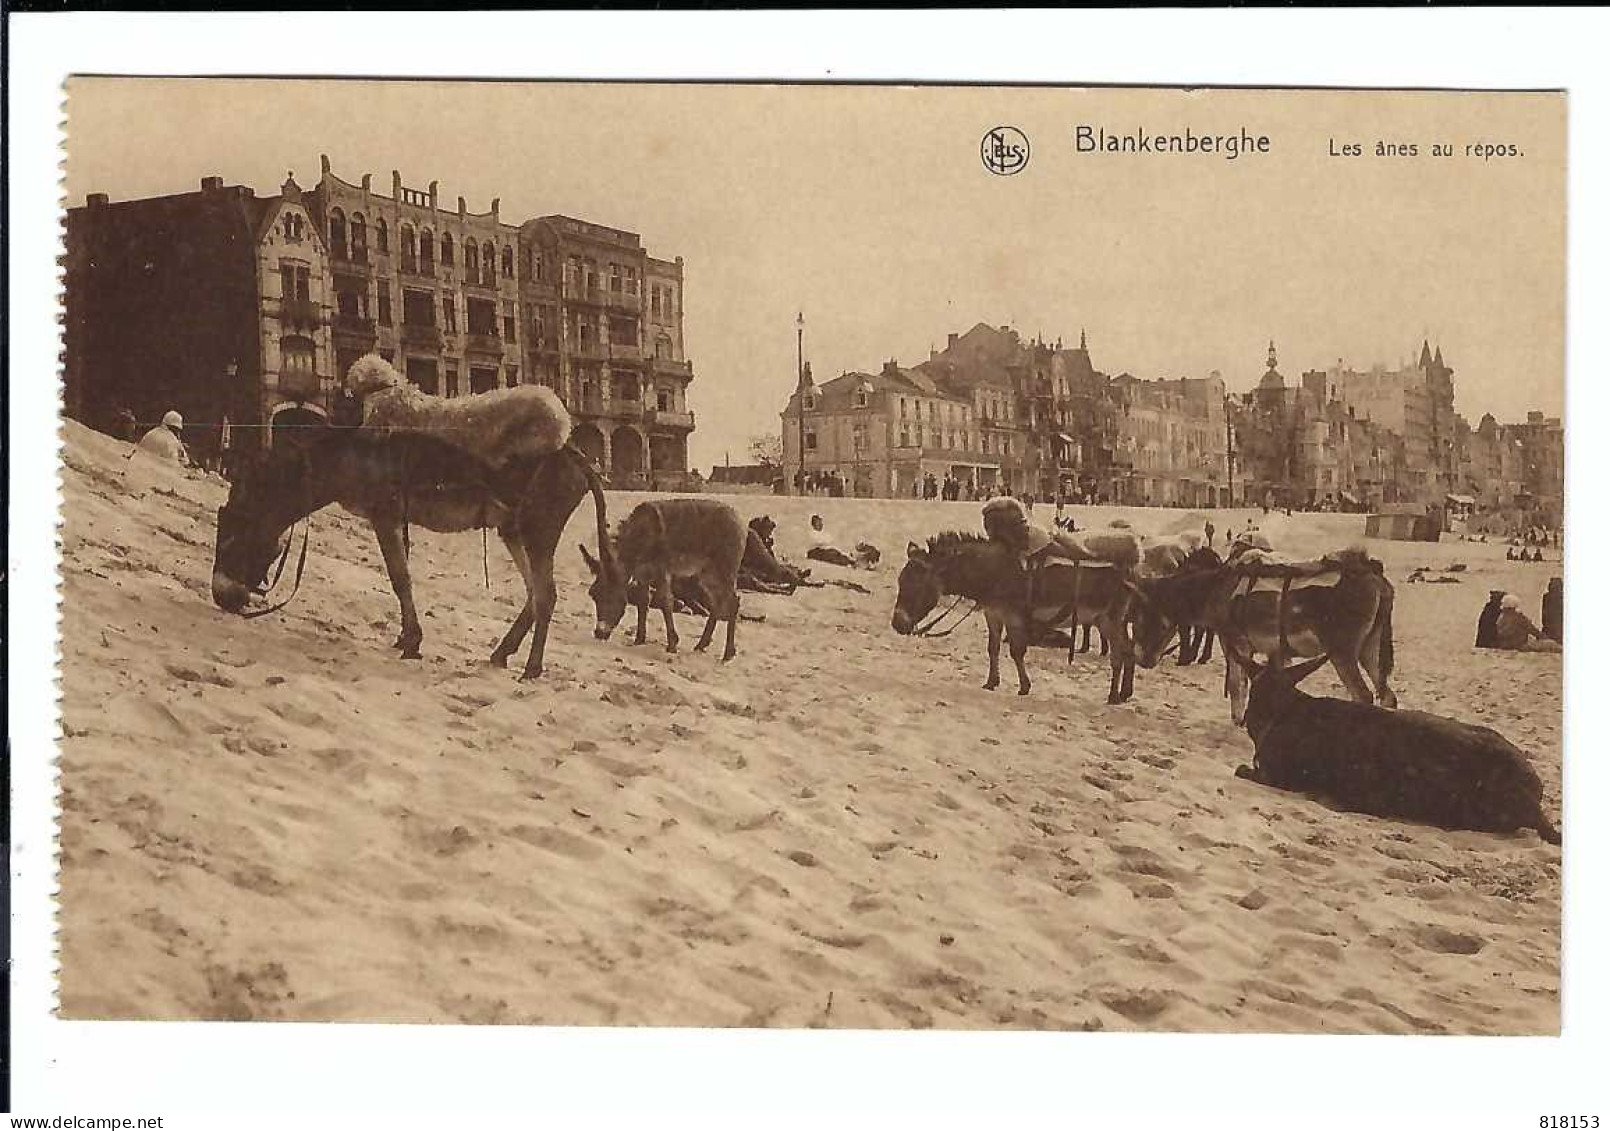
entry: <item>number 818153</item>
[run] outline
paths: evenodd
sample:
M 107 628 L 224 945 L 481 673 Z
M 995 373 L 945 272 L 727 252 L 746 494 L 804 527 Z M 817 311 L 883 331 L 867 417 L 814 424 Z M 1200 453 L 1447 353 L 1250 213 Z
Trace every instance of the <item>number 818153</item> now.
M 1545 1131 L 1596 1131 L 1600 1126 L 1600 1118 L 1596 1115 L 1545 1115 L 1539 1117 L 1539 1127 Z

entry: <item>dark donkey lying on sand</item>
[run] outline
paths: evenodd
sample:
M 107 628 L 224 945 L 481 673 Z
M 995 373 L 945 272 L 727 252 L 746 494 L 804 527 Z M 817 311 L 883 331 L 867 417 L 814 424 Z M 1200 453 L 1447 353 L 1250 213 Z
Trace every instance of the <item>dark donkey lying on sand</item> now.
M 1003 630 L 1019 677 L 1019 695 L 1027 695 L 1031 686 L 1024 660 L 1028 648 L 1041 633 L 1064 622 L 1097 625 L 1110 644 L 1111 677 L 1108 703 L 1122 703 L 1132 696 L 1134 659 L 1126 623 L 1132 593 L 1127 573 L 1119 566 L 1102 562 L 1052 563 L 1031 572 L 1025 569 L 1019 554 L 999 541 L 970 534 L 946 533 L 930 538 L 926 548 L 910 542 L 907 561 L 899 577 L 897 603 L 891 619 L 893 629 L 902 635 L 927 634 L 934 625 L 919 625 L 945 595 L 969 599 L 984 608 L 988 627 L 989 673 L 984 688 L 993 691 L 999 684 L 999 655 Z
M 277 448 L 241 472 L 219 514 L 212 587 L 215 604 L 231 613 L 245 613 L 252 596 L 260 591 L 286 532 L 302 519 L 333 503 L 371 522 L 401 611 L 402 628 L 395 644 L 405 658 L 418 658 L 423 634 L 415 608 L 408 566 L 408 524 L 446 533 L 495 528 L 523 577 L 528 597 L 516 620 L 491 656 L 501 667 L 534 624 L 537 628 L 523 674 L 526 679 L 541 675 L 547 634 L 556 598 L 552 569 L 554 549 L 572 512 L 588 492 L 593 494 L 600 533 L 608 529 L 601 481 L 586 456 L 567 445 L 549 455 L 528 457 L 496 469 L 458 446 L 425 433 L 409 431 L 375 432 L 358 429 L 331 429 L 302 448 Z
M 695 577 L 710 609 L 707 622 L 695 649 L 700 652 L 709 646 L 718 620 L 726 620 L 727 628 L 723 662 L 735 656 L 735 625 L 739 616 L 738 575 L 748 532 L 734 509 L 723 502 L 698 498 L 674 498 L 641 503 L 623 520 L 613 538 L 600 531 L 602 563 L 581 546 L 582 555 L 595 579 L 589 591 L 594 600 L 597 618 L 595 637 L 606 640 L 623 617 L 630 595 L 638 610 L 635 644 L 645 643 L 647 612 L 651 600 L 661 608 L 665 619 L 668 652 L 676 652 L 679 638 L 674 625 L 675 579 Z M 612 558 L 618 563 L 618 578 L 608 564 Z
M 1154 667 L 1179 624 L 1197 625 L 1212 629 L 1226 645 L 1226 686 L 1232 700 L 1232 718 L 1240 724 L 1246 710 L 1246 673 L 1231 651 L 1250 657 L 1255 653 L 1275 658 L 1276 667 L 1293 657 L 1327 657 L 1352 697 L 1359 702 L 1396 707 L 1396 697 L 1388 683 L 1394 664 L 1392 633 L 1393 586 L 1384 577 L 1380 564 L 1358 551 L 1342 551 L 1318 562 L 1289 567 L 1221 560 L 1210 549 L 1192 552 L 1175 575 L 1139 581 L 1135 626 L 1135 651 L 1141 667 Z M 1374 685 L 1374 693 L 1364 681 L 1361 665 Z M 1292 573 L 1288 587 L 1282 572 Z
M 1244 723 L 1256 749 L 1253 765 L 1238 767 L 1236 776 L 1278 789 L 1313 794 L 1347 810 L 1453 828 L 1505 833 L 1522 828 L 1535 828 L 1546 842 L 1560 844 L 1561 835 L 1543 812 L 1541 780 L 1523 753 L 1494 730 L 1422 712 L 1389 710 L 1348 700 L 1307 696 L 1296 684 L 1324 663 L 1324 656 L 1287 668 L 1263 667 L 1243 653 L 1237 659 L 1254 673 Z

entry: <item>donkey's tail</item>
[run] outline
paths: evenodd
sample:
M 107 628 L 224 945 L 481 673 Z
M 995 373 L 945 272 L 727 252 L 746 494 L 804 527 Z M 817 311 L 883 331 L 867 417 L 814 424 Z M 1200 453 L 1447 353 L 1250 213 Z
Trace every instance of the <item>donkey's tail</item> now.
M 603 489 L 602 477 L 589 456 L 567 441 L 560 450 L 569 455 L 583 473 L 594 502 L 598 537 L 600 563 L 609 566 L 614 562 L 609 536 L 607 510 Z

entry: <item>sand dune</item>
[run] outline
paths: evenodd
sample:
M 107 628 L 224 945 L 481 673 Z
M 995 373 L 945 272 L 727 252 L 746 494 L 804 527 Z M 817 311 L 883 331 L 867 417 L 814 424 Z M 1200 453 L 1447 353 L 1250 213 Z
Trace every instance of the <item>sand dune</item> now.
M 801 555 L 805 514 L 820 510 L 843 541 L 867 538 L 885 549 L 885 569 L 857 576 L 873 596 L 832 588 L 744 600 L 766 623 L 739 625 L 737 660 L 664 652 L 655 621 L 648 648 L 593 641 L 577 542 L 588 540 L 591 510 L 576 513 L 560 559 L 560 605 L 540 683 L 484 664 L 521 591 L 494 538 L 490 592 L 482 584 L 480 539 L 414 533 L 416 584 L 426 631 L 423 662 L 394 658 L 395 607 L 366 527 L 333 509 L 316 517 L 302 593 L 281 615 L 249 622 L 221 614 L 208 599 L 213 523 L 223 484 L 125 458 L 126 446 L 68 424 L 64 488 L 61 1008 L 66 1017 L 731 1026 L 928 1027 L 1551 1034 L 1559 1025 L 1560 853 L 1535 837 L 1454 833 L 1351 815 L 1233 778 L 1251 745 L 1229 722 L 1220 666 L 1138 672 L 1134 702 L 1107 706 L 1105 661 L 1035 651 L 1031 697 L 985 692 L 981 622 L 936 642 L 898 638 L 887 625 L 905 540 L 979 524 L 976 504 L 734 498 L 741 512 L 777 517 L 782 551 Z M 1494 725 L 1531 755 L 1559 811 L 1561 657 L 1476 653 L 1470 641 L 1488 587 L 1512 588 L 1532 611 L 1554 567 L 1505 563 L 1502 546 L 1372 544 L 1397 582 L 1416 564 L 1469 563 L 1461 585 L 1398 585 L 1398 686 L 1404 704 Z M 1302 553 L 1358 539 L 1359 518 L 1299 515 L 1280 523 L 1280 544 Z M 1141 529 L 1165 529 L 1179 513 L 1116 510 Z M 612 518 L 637 500 L 612 493 Z M 1327 671 L 1310 688 L 1338 690 Z

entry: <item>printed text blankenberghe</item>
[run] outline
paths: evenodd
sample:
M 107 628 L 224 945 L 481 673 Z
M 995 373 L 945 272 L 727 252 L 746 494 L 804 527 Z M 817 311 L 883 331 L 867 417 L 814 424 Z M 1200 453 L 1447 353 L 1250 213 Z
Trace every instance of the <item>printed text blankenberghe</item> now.
M 1152 133 L 1141 127 L 1125 132 L 1109 132 L 1105 128 L 1081 124 L 1076 126 L 1074 136 L 1076 153 L 1194 154 L 1215 154 L 1232 161 L 1244 153 L 1269 153 L 1271 143 L 1268 135 L 1253 135 L 1243 126 L 1235 133 L 1199 133 L 1188 127 L 1181 133 Z

